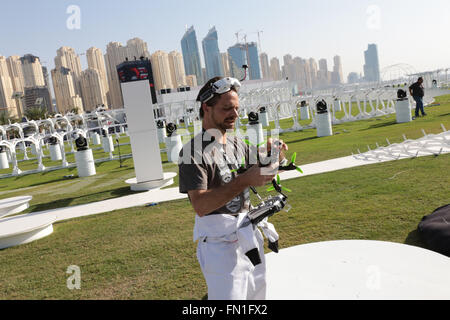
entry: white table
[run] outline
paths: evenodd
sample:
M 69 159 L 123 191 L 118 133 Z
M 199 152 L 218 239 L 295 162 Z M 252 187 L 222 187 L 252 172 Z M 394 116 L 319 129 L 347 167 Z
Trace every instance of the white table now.
M 273 300 L 299 300 L 306 299 L 332 300 L 341 299 L 345 300 L 364 299 L 372 300 L 381 299 L 450 299 L 450 258 L 432 251 L 417 247 L 403 244 L 379 241 L 359 240 L 343 240 L 312 243 L 283 249 L 277 254 L 273 252 L 266 254 L 267 268 L 267 298 Z
M 56 216 L 26 215 L 21 215 L 2 219 L 0 222 L 0 249 L 2 249 L 26 243 L 40 239 L 47 236 L 53 232 L 53 224 L 57 218 Z
M 0 218 L 20 212 L 27 209 L 29 206 L 29 202 L 32 198 L 32 196 L 18 196 L 20 197 L 16 197 L 4 199 L 0 200 Z

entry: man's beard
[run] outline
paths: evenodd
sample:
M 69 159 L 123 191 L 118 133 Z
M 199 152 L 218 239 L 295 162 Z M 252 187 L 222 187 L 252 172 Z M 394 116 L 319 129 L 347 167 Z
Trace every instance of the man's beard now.
M 235 123 L 236 119 L 230 118 L 225 119 L 221 122 L 217 121 L 213 115 L 213 120 L 215 125 L 217 128 L 218 129 L 224 133 L 228 130 L 234 130 L 235 126 Z M 233 122 L 228 122 L 228 121 L 232 121 Z

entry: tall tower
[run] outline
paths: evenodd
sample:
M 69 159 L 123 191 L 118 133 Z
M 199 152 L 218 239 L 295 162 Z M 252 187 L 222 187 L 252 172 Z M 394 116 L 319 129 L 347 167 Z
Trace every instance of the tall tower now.
M 107 105 L 106 93 L 104 90 L 104 85 L 101 78 L 100 73 L 97 69 L 93 69 L 89 68 L 82 72 L 80 78 L 80 83 L 82 94 L 83 107 L 85 111 L 95 111 L 96 107 L 103 105 Z
M 120 42 L 112 42 L 108 43 L 105 56 L 105 61 L 108 78 L 108 85 L 109 89 L 108 100 L 112 108 L 120 108 L 124 107 L 122 93 L 117 71 L 117 66 L 127 60 L 132 61 L 136 58 L 137 61 L 141 57 L 150 58 L 150 56 L 146 42 L 138 38 L 134 38 L 127 41 L 127 46 L 123 46 Z
M 12 117 L 13 118 L 17 118 L 19 114 L 18 113 L 17 107 L 13 97 L 14 90 L 10 75 L 9 74 L 8 66 L 6 60 L 5 56 L 0 56 L 0 113 L 5 114 L 8 118 Z
M 151 60 L 153 75 L 155 82 L 156 90 L 169 89 L 173 88 L 173 84 L 171 76 L 170 68 L 169 63 L 169 57 L 167 53 L 163 51 L 157 51 L 151 55 Z
M 108 81 L 109 93 L 108 100 L 110 103 L 111 108 L 119 109 L 123 107 L 123 101 L 122 94 L 117 71 L 117 65 L 123 63 L 127 58 L 127 47 L 122 46 L 121 42 L 110 42 L 107 46 L 105 57 L 105 61 L 107 69 Z
M 185 70 L 184 65 L 183 58 L 182 54 L 176 51 L 171 51 L 168 56 L 169 60 L 169 64 L 171 77 L 173 85 L 172 87 L 174 88 L 185 87 L 187 86 Z
M 284 76 L 288 78 L 289 80 L 293 81 L 297 79 L 297 76 L 295 72 L 295 67 L 293 59 L 291 55 L 290 54 L 286 54 L 288 55 L 283 56 L 284 68 Z
M 198 85 L 202 85 L 204 82 L 202 75 L 202 70 L 199 51 L 197 41 L 196 34 L 193 26 L 191 26 L 185 33 L 181 40 L 182 55 L 184 60 L 185 70 L 187 75 L 195 75 L 197 80 Z
M 81 96 L 81 92 L 80 79 L 82 70 L 80 58 L 76 53 L 74 49 L 70 47 L 64 46 L 57 50 L 57 55 L 54 60 L 55 62 L 55 68 L 58 69 L 62 67 L 72 70 L 72 79 L 73 77 L 75 91 L 77 95 Z
M 318 82 L 319 84 L 324 86 L 329 84 L 330 80 L 328 76 L 328 67 L 327 60 L 325 59 L 320 59 L 319 62 L 318 78 Z
M 265 53 L 261 53 L 260 56 L 260 61 L 262 74 L 262 78 L 265 80 L 269 80 L 270 79 L 269 62 L 268 55 Z
M 318 69 L 316 60 L 313 58 L 311 58 L 308 60 L 309 64 L 309 70 L 311 82 L 311 86 L 314 87 L 317 85 L 317 77 Z
M 43 73 L 41 64 L 39 58 L 30 54 L 27 54 L 20 58 L 22 66 L 22 70 L 24 81 L 24 87 L 45 86 L 45 81 Z
M 99 75 L 102 87 L 102 89 L 105 95 L 108 96 L 109 88 L 109 87 L 107 79 L 107 74 L 106 70 L 104 57 L 102 52 L 99 48 L 92 47 L 87 50 L 86 55 L 88 66 L 89 69 L 93 69 L 97 70 Z M 108 101 L 104 103 L 107 105 L 109 101 Z
M 364 71 L 364 78 L 366 81 L 373 82 L 378 82 L 381 80 L 380 77 L 380 71 L 377 46 L 376 44 L 369 44 L 367 49 L 364 53 L 365 60 Z
M 76 93 L 73 77 L 74 75 L 70 68 L 60 67 L 60 68 L 51 70 L 51 73 L 55 96 L 57 108 L 58 112 L 62 113 L 66 113 L 71 111 L 72 109 L 77 108 L 79 112 L 83 112 L 84 110 L 81 96 Z
M 130 61 L 134 60 L 136 57 L 136 60 L 141 58 L 142 57 L 146 58 L 150 58 L 150 54 L 148 50 L 148 46 L 146 42 L 139 38 L 134 38 L 127 41 L 127 56 Z
M 19 56 L 11 56 L 6 59 L 6 60 L 8 67 L 9 74 L 11 78 L 15 92 L 24 92 L 24 80 L 22 68 L 22 64 Z
M 333 69 L 332 80 L 333 84 L 340 84 L 344 81 L 343 76 L 342 66 L 341 57 L 337 55 L 333 57 L 334 62 L 334 66 Z
M 274 57 L 270 60 L 270 79 L 276 81 L 281 80 L 282 75 L 281 74 L 280 63 L 278 58 Z
M 218 36 L 215 27 L 212 27 L 209 31 L 205 38 L 203 39 L 202 44 L 206 68 L 206 78 L 208 78 L 204 80 L 210 79 L 217 76 L 223 76 L 224 74 L 223 68 L 222 61 L 218 45 Z
M 246 44 L 238 43 L 233 46 L 228 48 L 229 64 L 230 64 L 231 76 L 237 78 L 241 78 L 243 75 L 242 66 L 246 64 L 249 68 L 248 73 L 248 79 L 253 80 L 257 79 L 261 79 L 261 74 L 260 70 L 259 57 L 257 48 L 257 44 L 255 42 L 251 42 Z

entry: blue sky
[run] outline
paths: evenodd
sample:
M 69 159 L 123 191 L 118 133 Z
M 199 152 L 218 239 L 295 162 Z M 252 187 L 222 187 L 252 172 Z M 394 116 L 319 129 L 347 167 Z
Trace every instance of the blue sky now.
M 213 24 L 217 27 L 219 38 L 219 48 L 223 52 L 236 41 L 235 31 L 242 30 L 240 35 L 247 34 L 248 41 L 258 41 L 256 31 L 262 30 L 261 39 L 262 49 L 271 57 L 275 56 L 280 59 L 287 53 L 304 58 L 326 59 L 331 70 L 333 55 L 341 55 L 345 77 L 350 71 L 362 72 L 364 61 L 363 52 L 369 43 L 377 43 L 381 67 L 406 62 L 421 71 L 450 66 L 450 45 L 448 41 L 450 28 L 450 0 L 414 0 L 350 0 L 230 0 L 224 1 L 188 0 L 135 0 L 129 1 L 105 0 L 24 0 L 20 1 L 2 0 L 2 9 L 0 13 L 0 55 L 9 56 L 30 53 L 37 55 L 46 67 L 53 68 L 56 50 L 63 45 L 73 47 L 79 53 L 83 53 L 93 45 L 105 51 L 108 41 L 118 41 L 125 44 L 128 39 L 138 37 L 146 41 L 151 53 L 157 50 L 177 50 L 181 52 L 180 40 L 184 33 L 186 25 L 195 27 L 200 49 L 202 39 Z M 65 13 L 70 5 L 76 5 L 81 9 L 80 29 L 69 30 L 65 24 L 71 14 Z M 83 66 L 87 65 L 82 55 Z

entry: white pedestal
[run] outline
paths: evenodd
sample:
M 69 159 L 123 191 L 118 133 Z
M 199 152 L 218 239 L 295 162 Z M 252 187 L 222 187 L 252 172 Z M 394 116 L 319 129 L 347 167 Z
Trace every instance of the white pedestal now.
M 300 107 L 300 116 L 301 120 L 309 120 L 310 118 L 309 111 L 307 106 L 303 107 Z
M 58 161 L 62 160 L 61 149 L 60 145 L 58 144 L 50 144 L 49 147 L 50 156 L 52 161 Z
M 412 120 L 411 110 L 410 106 L 409 101 L 408 99 L 404 100 L 397 100 L 395 104 L 396 118 L 396 122 L 398 123 L 402 123 L 411 122 Z
M 8 169 L 9 167 L 9 163 L 8 159 L 7 154 L 6 152 L 0 152 L 0 169 Z
M 432 251 L 417 247 L 398 243 L 364 240 L 342 240 L 311 243 L 279 250 L 279 254 L 273 253 L 266 254 L 267 276 L 267 299 L 274 300 L 374 300 L 385 299 L 399 300 L 450 299 L 450 258 Z
M 115 150 L 114 147 L 113 140 L 112 136 L 108 136 L 106 137 L 102 136 L 102 146 L 105 153 L 110 153 L 114 151 Z
M 132 191 L 147 191 L 149 190 L 162 188 L 170 185 L 173 184 L 173 179 L 176 175 L 176 173 L 172 172 L 166 172 L 168 173 L 164 173 L 163 179 L 150 181 L 138 183 L 136 179 L 136 178 L 129 179 L 125 181 L 128 185 L 129 184 Z
M 165 143 L 165 140 L 167 136 L 166 129 L 165 127 L 161 128 L 158 128 L 157 131 L 158 139 L 159 143 Z
M 93 156 L 92 150 L 91 149 L 87 149 L 87 150 L 75 152 L 75 157 L 77 168 L 79 178 L 80 177 L 84 177 L 91 176 L 96 174 L 95 162 Z
M 267 112 L 260 112 L 259 115 L 259 119 L 263 127 L 269 127 L 270 125 L 268 114 Z
M 339 100 L 334 100 L 333 103 L 333 108 L 334 112 L 340 112 L 342 111 L 341 106 L 341 104 Z
M 16 197 L 4 199 L 0 200 L 0 218 L 17 213 L 27 209 L 29 206 L 29 201 L 31 201 L 32 197 L 33 196 L 18 196 L 20 197 Z
M 169 163 L 170 162 L 178 163 L 179 154 L 183 146 L 182 142 L 181 137 L 180 135 L 175 134 L 169 137 L 166 137 L 165 146 L 166 144 L 166 151 Z
M 31 153 L 36 156 L 37 156 L 37 149 L 35 144 L 33 142 L 31 145 Z
M 330 113 L 328 111 L 327 113 L 317 114 L 316 116 L 316 120 L 317 136 L 320 137 L 329 136 L 333 135 L 331 119 Z
M 163 172 L 156 125 L 155 121 L 149 84 L 148 80 L 121 83 L 121 85 L 129 134 L 137 183 L 146 183 L 150 181 L 163 179 Z
M 264 137 L 262 125 L 263 124 L 260 123 L 256 124 L 248 124 L 247 126 L 247 130 L 246 134 L 251 145 L 255 146 L 258 145 L 264 141 Z
M 92 145 L 97 145 L 101 144 L 101 141 L 100 136 L 97 132 L 93 132 L 91 133 Z
M 201 133 L 202 131 L 202 121 L 200 120 L 194 120 L 194 136 L 195 136 Z
M 31 216 L 33 215 L 22 215 L 20 216 L 7 218 L 0 221 L 0 249 L 11 247 L 37 240 L 49 235 L 53 232 L 52 224 L 57 220 L 56 216 L 41 217 L 40 215 Z

